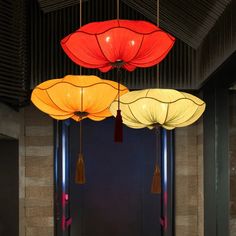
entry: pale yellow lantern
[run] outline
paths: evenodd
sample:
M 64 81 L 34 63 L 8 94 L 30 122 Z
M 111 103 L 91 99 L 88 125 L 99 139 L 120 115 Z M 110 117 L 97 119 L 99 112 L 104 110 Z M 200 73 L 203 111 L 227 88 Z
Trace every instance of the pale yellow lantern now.
M 200 118 L 203 113 L 205 109 L 206 105 L 202 100 L 188 93 L 182 92 L 176 90 L 170 89 L 144 89 L 146 90 L 141 90 L 129 92 L 125 94 L 120 97 L 120 109 L 122 115 L 123 123 L 129 127 L 138 129 L 147 127 L 151 129 L 157 126 L 161 126 L 166 129 L 170 130 L 178 127 L 182 127 L 190 125 Z M 114 117 L 116 114 L 117 105 L 118 101 L 116 100 L 110 105 L 110 110 Z

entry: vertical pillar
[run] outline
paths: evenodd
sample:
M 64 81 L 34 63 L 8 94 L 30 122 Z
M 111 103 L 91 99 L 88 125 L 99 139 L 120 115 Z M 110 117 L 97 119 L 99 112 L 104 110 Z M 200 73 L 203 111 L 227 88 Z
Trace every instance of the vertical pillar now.
M 174 224 L 174 209 L 175 211 L 174 204 L 174 146 L 173 131 L 168 131 L 164 129 L 162 129 L 161 136 L 161 163 L 162 179 L 161 208 L 161 213 L 162 235 L 165 236 L 171 236 L 175 235 Z
M 228 88 L 216 88 L 212 87 L 204 91 L 204 100 L 207 106 L 204 116 L 204 235 L 211 235 L 220 236 L 229 235 L 229 162 L 228 143 L 229 138 L 228 135 L 228 128 L 229 124 L 228 119 L 229 115 L 228 94 Z

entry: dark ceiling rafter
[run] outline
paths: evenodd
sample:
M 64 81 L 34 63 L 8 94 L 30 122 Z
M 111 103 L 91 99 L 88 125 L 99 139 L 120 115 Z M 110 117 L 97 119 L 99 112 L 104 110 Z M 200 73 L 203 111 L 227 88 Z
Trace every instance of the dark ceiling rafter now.
M 24 104 L 28 99 L 29 87 L 29 81 L 27 69 L 28 65 L 27 42 L 26 29 L 27 31 L 26 18 L 26 9 L 27 1 L 25 0 L 12 1 L 8 0 L 0 0 L 0 35 L 1 33 L 0 42 L 0 102 L 3 102 L 15 107 L 15 108 L 20 106 Z
M 190 46 L 195 49 L 199 48 L 198 47 L 224 11 L 227 6 L 232 0 L 177 0 L 160 0 L 160 27 L 164 29 Z M 154 23 L 156 22 L 156 8 L 157 0 L 121 0 L 126 4 L 133 8 L 145 16 Z
M 193 48 L 197 49 L 223 12 L 228 4 L 232 1 L 230 0 L 167 0 L 160 0 L 160 25 L 163 29 L 167 31 Z M 157 0 L 121 0 L 125 5 L 132 7 L 136 11 L 144 15 L 148 19 L 154 23 L 156 22 L 156 17 L 157 9 L 156 11 Z M 38 0 L 41 8 L 45 13 L 58 10 L 67 7 L 75 5 L 79 3 L 79 0 Z M 85 1 L 93 1 L 96 6 L 95 1 L 91 0 L 82 0 Z M 117 0 L 110 0 L 115 2 Z
M 58 10 L 64 8 L 69 7 L 74 5 L 79 4 L 80 0 L 49 0 L 38 0 L 40 6 L 44 13 L 46 13 Z M 88 0 L 84 0 L 82 1 L 86 1 Z

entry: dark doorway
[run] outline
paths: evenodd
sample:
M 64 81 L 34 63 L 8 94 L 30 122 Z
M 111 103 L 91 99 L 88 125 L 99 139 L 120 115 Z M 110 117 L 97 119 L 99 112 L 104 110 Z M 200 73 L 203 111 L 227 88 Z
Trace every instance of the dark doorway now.
M 160 216 L 160 195 L 152 195 L 150 191 L 155 159 L 155 142 L 156 140 L 154 131 L 146 130 L 132 130 L 128 128 L 124 128 L 124 142 L 121 144 L 114 143 L 113 138 L 114 120 L 108 119 L 103 122 L 94 122 L 87 120 L 84 123 L 84 157 L 86 158 L 87 182 L 86 186 L 79 186 L 74 183 L 74 168 L 76 159 L 78 152 L 78 141 L 79 127 L 78 123 L 72 122 L 70 129 L 70 139 L 72 171 L 71 192 L 71 214 L 73 221 L 71 229 L 71 235 L 102 236 L 156 236 L 160 230 L 160 226 L 159 222 Z
M 73 121 L 69 121 L 58 123 L 56 133 L 58 134 L 55 147 L 55 206 L 56 224 L 55 233 L 56 236 L 124 236 L 144 236 L 173 235 L 172 226 L 172 220 L 168 222 L 168 229 L 166 229 L 167 223 L 163 222 L 167 220 L 168 214 L 164 212 L 167 206 L 167 193 L 168 191 L 168 199 L 173 198 L 173 187 L 173 182 L 169 183 L 168 177 L 163 178 L 163 189 L 166 192 L 161 194 L 151 194 L 150 191 L 156 156 L 156 133 L 147 129 L 136 130 L 128 128 L 124 126 L 124 141 L 121 145 L 113 142 L 114 119 L 110 118 L 100 122 L 95 122 L 88 120 L 83 121 L 83 152 L 85 160 L 86 170 L 86 178 L 87 182 L 84 186 L 74 184 L 76 162 L 79 150 L 79 124 Z M 164 155 L 169 155 L 172 151 L 166 149 Z M 166 171 L 170 172 L 171 166 L 166 167 Z M 168 208 L 172 209 L 173 206 L 168 204 Z M 169 186 L 167 190 L 167 181 Z M 173 199 L 171 201 L 173 205 Z
M 18 140 L 13 139 L 0 135 L 0 178 L 0 186 L 1 190 L 0 199 L 0 235 L 15 236 L 19 234 L 19 173 L 18 168 L 19 170 L 18 159 Z

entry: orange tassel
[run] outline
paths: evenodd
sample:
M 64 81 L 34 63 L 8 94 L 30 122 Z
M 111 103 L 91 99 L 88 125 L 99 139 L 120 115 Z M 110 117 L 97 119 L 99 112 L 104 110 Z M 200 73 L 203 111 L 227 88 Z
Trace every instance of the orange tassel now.
M 161 192 L 161 175 L 159 166 L 156 164 L 154 173 L 152 181 L 151 192 L 152 193 L 156 194 L 160 194 Z
M 77 161 L 76 168 L 75 180 L 76 184 L 85 184 L 86 180 L 85 179 L 85 165 L 84 161 L 83 154 L 81 154 L 80 152 L 79 157 Z

